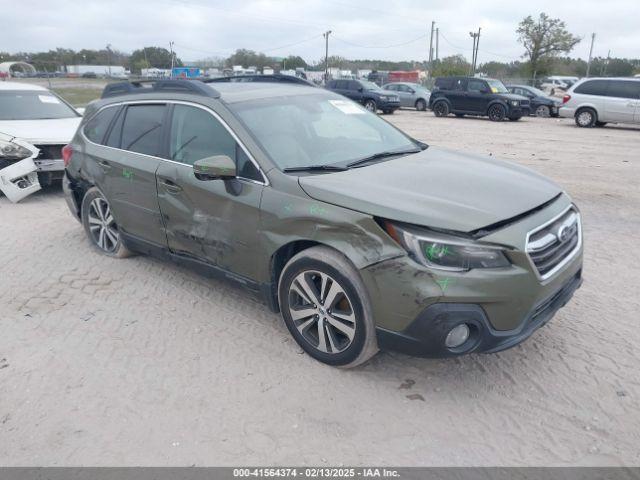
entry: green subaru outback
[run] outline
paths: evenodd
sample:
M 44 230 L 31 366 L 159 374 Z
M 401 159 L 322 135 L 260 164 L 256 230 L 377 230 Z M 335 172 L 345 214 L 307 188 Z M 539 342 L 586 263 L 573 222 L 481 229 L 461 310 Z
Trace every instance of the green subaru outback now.
M 66 200 L 72 212 L 81 222 L 92 245 L 101 253 L 118 258 L 137 253 L 155 255 L 191 266 L 204 274 L 227 277 L 263 299 L 271 310 L 280 312 L 292 336 L 307 353 L 319 361 L 335 366 L 356 366 L 383 349 L 395 349 L 414 355 L 439 357 L 478 352 L 496 352 L 518 344 L 547 322 L 581 284 L 582 231 L 579 211 L 565 192 L 550 180 L 524 168 L 494 159 L 432 147 L 412 138 L 354 102 L 326 90 L 295 84 L 253 83 L 206 84 L 198 81 L 169 80 L 146 84 L 123 83 L 106 86 L 102 99 L 90 104 L 72 142 L 64 148 Z

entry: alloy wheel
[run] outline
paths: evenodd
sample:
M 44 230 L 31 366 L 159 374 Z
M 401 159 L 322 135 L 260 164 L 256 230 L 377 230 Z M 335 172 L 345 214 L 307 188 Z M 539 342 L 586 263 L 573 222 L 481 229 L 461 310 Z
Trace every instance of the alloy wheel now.
M 372 112 L 375 112 L 377 108 L 376 107 L 376 103 L 372 100 L 367 100 L 364 105 L 366 109 Z
M 104 251 L 111 253 L 115 251 L 119 242 L 119 232 L 110 209 L 108 202 L 103 198 L 98 197 L 91 201 L 88 213 L 88 218 L 89 228 L 92 238 L 97 246 Z
M 498 121 L 503 120 L 504 117 L 506 113 L 504 107 L 501 107 L 503 106 L 496 104 L 498 105 L 493 105 L 489 110 L 489 116 L 490 120 L 494 121 Z
M 343 287 L 332 277 L 324 272 L 316 271 L 304 271 L 296 276 L 289 287 L 288 304 L 289 313 L 295 327 L 308 344 L 321 352 L 331 354 L 337 354 L 347 349 L 353 342 L 356 331 L 356 317 L 353 304 Z

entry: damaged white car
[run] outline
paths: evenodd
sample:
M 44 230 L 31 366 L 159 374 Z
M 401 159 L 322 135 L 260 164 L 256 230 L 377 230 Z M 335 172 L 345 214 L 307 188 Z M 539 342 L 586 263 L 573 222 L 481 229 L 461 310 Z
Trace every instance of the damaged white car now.
M 71 140 L 81 120 L 81 113 L 49 90 L 40 86 L 14 82 L 0 82 L 0 189 L 11 201 L 17 201 L 40 188 L 40 185 L 48 185 L 64 176 L 64 166 L 62 148 Z

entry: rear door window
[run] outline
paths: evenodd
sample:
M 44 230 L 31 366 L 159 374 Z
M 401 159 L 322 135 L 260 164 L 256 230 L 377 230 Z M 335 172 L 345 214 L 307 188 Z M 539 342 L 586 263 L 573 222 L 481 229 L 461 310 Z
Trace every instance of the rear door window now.
M 84 134 L 92 143 L 103 144 L 104 138 L 115 116 L 119 109 L 116 107 L 106 107 L 95 115 L 90 121 L 88 121 L 84 128 Z
M 574 93 L 582 94 L 604 96 L 608 95 L 608 88 L 610 81 L 608 80 L 589 80 L 580 85 L 574 89 Z
M 162 135 L 163 117 L 165 113 L 165 105 L 157 104 L 151 104 L 149 105 L 132 105 L 127 108 L 124 118 L 120 147 L 125 150 L 152 156 L 159 156 L 161 152 L 162 142 Z
M 608 96 L 613 97 L 636 99 L 640 98 L 640 81 L 631 81 L 615 80 L 611 80 L 609 86 L 607 94 Z

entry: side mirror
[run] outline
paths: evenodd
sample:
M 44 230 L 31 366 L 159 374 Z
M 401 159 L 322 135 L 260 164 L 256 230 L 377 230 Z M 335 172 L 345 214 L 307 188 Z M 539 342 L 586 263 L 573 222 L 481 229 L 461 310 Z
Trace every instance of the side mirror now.
M 479 92 L 483 94 L 487 94 L 491 93 L 491 90 L 487 88 L 484 88 Z
M 415 94 L 416 93 L 415 90 L 411 89 L 409 89 L 409 93 L 411 94 Z
M 86 109 L 83 107 L 77 107 L 79 108 L 75 108 L 75 109 L 80 115 L 84 115 Z
M 194 174 L 199 180 L 213 180 L 217 179 L 228 180 L 236 177 L 237 175 L 235 162 L 229 157 L 225 155 L 217 155 L 201 159 L 196 161 L 193 166 Z

